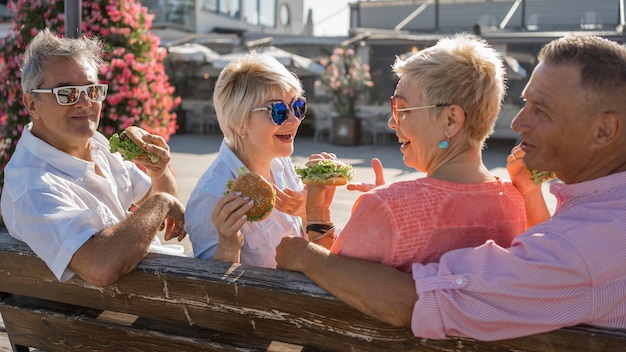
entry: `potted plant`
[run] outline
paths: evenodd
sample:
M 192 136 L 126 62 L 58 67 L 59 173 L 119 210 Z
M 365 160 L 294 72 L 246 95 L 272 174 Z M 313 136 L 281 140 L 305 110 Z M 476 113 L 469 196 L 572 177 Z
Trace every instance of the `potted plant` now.
M 364 93 L 373 86 L 369 65 L 361 62 L 353 49 L 349 48 L 336 48 L 328 60 L 321 63 L 325 66 L 325 70 L 317 84 L 323 84 L 330 96 L 333 107 L 337 113 L 337 117 L 333 121 L 333 144 L 356 145 L 360 143 L 361 135 L 361 121 L 357 117 L 357 104 L 361 103 L 364 98 Z

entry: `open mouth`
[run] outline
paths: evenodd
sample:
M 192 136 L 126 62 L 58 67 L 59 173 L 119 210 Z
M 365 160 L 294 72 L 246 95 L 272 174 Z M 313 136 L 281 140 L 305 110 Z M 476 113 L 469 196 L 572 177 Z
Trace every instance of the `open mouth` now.
M 293 141 L 294 137 L 294 135 L 292 134 L 276 134 L 275 136 L 279 139 L 284 142 L 289 142 Z
M 407 139 L 403 139 L 405 138 L 398 137 L 398 141 L 401 145 L 401 149 L 406 148 L 411 142 Z

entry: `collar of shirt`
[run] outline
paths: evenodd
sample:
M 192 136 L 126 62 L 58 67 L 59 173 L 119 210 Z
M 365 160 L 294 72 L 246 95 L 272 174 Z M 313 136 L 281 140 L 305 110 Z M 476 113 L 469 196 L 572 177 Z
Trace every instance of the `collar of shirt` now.
M 220 146 L 219 153 L 224 156 L 224 161 L 227 166 L 230 171 L 231 169 L 232 177 L 235 178 L 238 176 L 237 172 L 237 168 L 242 167 L 246 167 L 232 150 L 226 143 L 224 139 Z M 279 158 L 274 158 L 271 163 L 270 168 L 276 184 L 281 189 L 285 187 L 285 177 L 284 179 L 285 168 L 279 160 Z
M 606 192 L 606 191 L 616 187 L 622 187 L 626 182 L 626 171 L 624 171 L 595 179 L 578 183 L 569 184 L 565 184 L 561 182 L 555 182 L 550 185 L 550 192 L 555 195 L 558 202 L 557 209 L 565 202 L 570 203 L 578 198 L 587 197 L 597 192 Z
M 82 178 L 87 171 L 89 166 L 89 162 L 74 157 L 52 146 L 46 142 L 35 136 L 31 133 L 32 123 L 31 121 L 22 132 L 21 140 L 25 147 L 33 154 L 46 161 L 46 163 L 73 178 L 78 179 Z

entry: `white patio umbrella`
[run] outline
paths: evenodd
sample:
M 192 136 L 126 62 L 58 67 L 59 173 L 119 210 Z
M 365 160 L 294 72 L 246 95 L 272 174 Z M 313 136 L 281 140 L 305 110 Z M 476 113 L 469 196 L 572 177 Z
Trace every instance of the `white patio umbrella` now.
M 186 43 L 181 45 L 173 46 L 167 48 L 168 54 L 176 60 L 181 61 L 188 61 L 202 63 L 212 63 L 221 56 L 220 54 L 213 50 L 203 45 L 195 43 Z
M 268 46 L 254 49 L 256 52 L 270 54 L 291 71 L 294 71 L 299 78 L 306 77 L 318 76 L 324 73 L 324 67 L 310 59 L 284 50 L 273 46 Z M 238 52 L 224 55 L 213 61 L 213 66 L 220 69 L 224 68 L 229 62 L 240 59 L 245 56 L 248 52 Z

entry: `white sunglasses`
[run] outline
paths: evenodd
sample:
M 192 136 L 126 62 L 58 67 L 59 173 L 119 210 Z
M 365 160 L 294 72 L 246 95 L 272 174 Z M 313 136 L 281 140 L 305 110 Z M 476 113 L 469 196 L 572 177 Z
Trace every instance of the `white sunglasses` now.
M 63 105 L 72 105 L 77 103 L 83 91 L 90 102 L 101 102 L 105 100 L 108 87 L 106 84 L 89 84 L 91 85 L 77 86 L 66 86 L 48 89 L 34 89 L 30 91 L 33 93 L 53 93 L 56 97 L 58 104 Z

